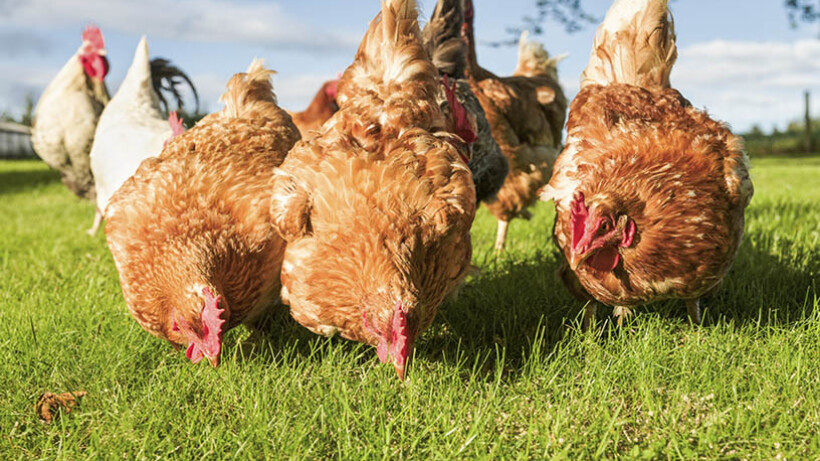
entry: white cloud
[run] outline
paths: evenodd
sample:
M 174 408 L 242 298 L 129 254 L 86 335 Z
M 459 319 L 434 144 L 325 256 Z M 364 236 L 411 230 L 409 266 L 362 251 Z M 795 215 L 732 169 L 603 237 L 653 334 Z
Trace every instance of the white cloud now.
M 729 122 L 740 131 L 746 131 L 752 124 L 759 123 L 768 128 L 775 124 L 781 125 L 802 116 L 802 94 L 805 89 L 812 90 L 815 95 L 820 95 L 820 41 L 808 40 L 793 42 L 743 42 L 722 40 L 695 44 L 682 49 L 671 77 L 673 86 L 678 89 L 698 107 L 707 107 L 715 117 Z
M 32 27 L 40 29 L 59 26 L 71 26 L 91 20 L 102 28 L 185 41 L 217 43 L 237 43 L 316 52 L 330 52 L 348 49 L 357 45 L 360 37 L 341 34 L 305 24 L 287 13 L 280 3 L 243 3 L 220 0 L 141 0 L 40 0 L 10 1 L 6 0 L 2 6 L 5 11 L 0 16 L 0 26 Z

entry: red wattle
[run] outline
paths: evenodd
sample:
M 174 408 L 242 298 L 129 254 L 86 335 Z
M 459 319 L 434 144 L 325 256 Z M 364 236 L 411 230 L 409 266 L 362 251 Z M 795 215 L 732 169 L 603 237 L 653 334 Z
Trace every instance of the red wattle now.
M 388 360 L 388 346 L 387 342 L 382 338 L 377 346 L 377 355 L 381 363 L 386 363 Z
M 201 361 L 204 356 L 202 350 L 193 343 L 191 343 L 186 351 L 186 356 L 194 365 Z
M 619 259 L 619 253 L 617 248 L 608 246 L 597 251 L 587 260 L 589 265 L 597 271 L 606 272 L 612 271 L 618 265 Z

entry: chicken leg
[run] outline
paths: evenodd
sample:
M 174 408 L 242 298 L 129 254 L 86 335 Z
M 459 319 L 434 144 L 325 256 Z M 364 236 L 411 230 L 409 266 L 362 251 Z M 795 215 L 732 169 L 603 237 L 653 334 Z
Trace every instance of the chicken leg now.
M 700 325 L 701 321 L 700 303 L 699 299 L 694 299 L 692 300 L 686 300 L 687 312 L 689 319 L 693 325 Z
M 582 323 L 582 331 L 587 332 L 590 328 L 594 326 L 597 314 L 598 302 L 592 301 L 585 306 L 584 311 L 584 317 Z
M 495 251 L 502 251 L 504 250 L 509 222 L 510 221 L 500 220 L 498 221 L 497 236 L 495 246 Z
M 94 221 L 91 228 L 85 232 L 90 236 L 94 236 L 98 230 L 101 224 L 103 219 L 103 215 L 99 210 L 95 210 L 95 216 Z

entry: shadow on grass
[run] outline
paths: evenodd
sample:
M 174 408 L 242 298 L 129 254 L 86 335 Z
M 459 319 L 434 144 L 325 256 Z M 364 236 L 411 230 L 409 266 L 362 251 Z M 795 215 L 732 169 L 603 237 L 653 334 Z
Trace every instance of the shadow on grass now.
M 356 342 L 347 340 L 338 335 L 330 338 L 315 334 L 299 324 L 291 317 L 288 306 L 280 306 L 269 314 L 258 320 L 250 330 L 250 335 L 244 339 L 233 339 L 237 347 L 236 356 L 236 361 L 257 361 L 270 362 L 278 360 L 288 355 L 295 355 L 305 358 L 310 357 L 320 351 L 325 351 L 329 348 L 340 349 L 342 353 L 350 353 L 361 345 Z M 364 354 L 359 361 L 364 363 L 370 360 L 371 354 Z M 373 349 L 373 357 L 376 349 Z
M 429 360 L 438 360 L 458 349 L 468 355 L 492 355 L 496 348 L 504 347 L 506 372 L 517 373 L 525 357 L 533 351 L 537 341 L 539 354 L 551 355 L 558 345 L 578 330 L 583 304 L 575 300 L 554 276 L 560 254 L 536 254 L 524 261 L 505 260 L 503 255 L 496 266 L 468 284 L 458 300 L 447 303 L 443 306 L 430 332 L 426 333 L 417 353 Z M 740 328 L 748 325 L 767 326 L 787 326 L 813 316 L 814 299 L 820 294 L 820 254 L 807 242 L 802 242 L 782 231 L 756 230 L 747 233 L 734 265 L 715 294 L 702 300 L 704 311 L 704 328 L 721 323 L 731 323 Z M 688 329 L 686 309 L 682 300 L 670 300 L 637 307 L 632 321 L 640 322 L 642 315 L 655 314 Z M 788 208 L 750 210 L 750 215 L 773 216 L 777 213 L 810 217 L 817 208 L 807 204 L 789 204 Z M 601 323 L 608 320 L 611 310 L 603 307 L 598 314 L 599 327 L 605 328 L 600 340 L 613 337 L 613 322 Z M 495 366 L 491 358 L 485 367 L 490 375 Z
M 583 304 L 574 299 L 554 274 L 560 253 L 547 251 L 516 260 L 515 255 L 503 254 L 488 261 L 480 276 L 468 281 L 457 297 L 443 304 L 433 325 L 416 344 L 416 358 L 425 361 L 451 361 L 458 356 L 469 358 L 486 357 L 481 370 L 485 379 L 492 380 L 499 360 L 503 360 L 504 375 L 515 375 L 522 372 L 526 357 L 535 352 L 549 356 L 565 341 L 581 340 L 577 336 Z M 810 317 L 819 288 L 820 256 L 805 243 L 786 237 L 787 233 L 759 229 L 747 234 L 732 269 L 717 292 L 702 302 L 704 310 L 704 329 L 713 325 L 730 323 L 740 327 L 748 325 L 788 325 Z M 345 355 L 361 345 L 338 337 L 329 340 L 311 333 L 290 318 L 287 308 L 283 308 L 266 320 L 262 341 L 248 359 L 276 360 L 285 349 L 306 357 L 329 348 L 340 349 Z M 641 323 L 641 316 L 654 315 L 688 329 L 685 305 L 679 299 L 637 307 L 632 321 Z M 605 329 L 599 338 L 604 342 L 617 335 L 618 328 L 608 321 L 610 310 L 602 307 L 598 316 L 599 326 Z M 781 214 L 810 215 L 816 211 L 811 205 L 791 204 L 787 210 L 775 204 Z M 749 215 L 759 221 L 761 216 L 772 216 L 775 209 L 755 209 Z M 376 352 L 367 348 L 361 356 L 362 363 L 371 361 Z M 503 348 L 503 358 L 496 353 Z
M 56 182 L 60 182 L 60 175 L 57 171 L 41 169 L 37 170 L 22 168 L 15 170 L 0 170 L 0 195 L 11 194 L 15 194 L 49 185 Z M 18 164 L 33 165 L 43 163 L 35 160 L 29 161 L 17 161 Z
M 574 322 L 580 312 L 581 305 L 574 300 L 555 277 L 556 255 L 538 253 L 524 260 L 516 260 L 507 255 L 499 255 L 493 267 L 483 271 L 482 275 L 470 281 L 461 290 L 457 299 L 446 302 L 442 307 L 433 326 L 424 336 L 416 355 L 431 360 L 442 360 L 445 356 L 452 357 L 457 350 L 467 356 L 493 356 L 497 349 L 504 348 L 505 370 L 515 372 L 532 349 L 535 342 L 540 342 L 539 349 L 548 354 L 565 336 L 568 330 L 577 326 Z M 485 366 L 486 371 L 491 371 L 495 365 L 491 359 Z

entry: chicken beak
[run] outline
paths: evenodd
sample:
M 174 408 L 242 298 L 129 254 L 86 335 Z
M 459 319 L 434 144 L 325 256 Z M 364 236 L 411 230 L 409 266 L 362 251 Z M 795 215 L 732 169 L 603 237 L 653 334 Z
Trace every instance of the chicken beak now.
M 398 376 L 401 381 L 405 381 L 405 365 L 403 364 L 394 363 L 395 368 L 397 372 Z
M 587 259 L 591 256 L 592 251 L 582 252 L 576 252 L 572 251 L 571 255 L 569 263 L 570 263 L 570 268 L 574 271 Z
M 217 368 L 219 365 L 219 357 L 218 355 L 214 357 L 207 355 L 205 355 L 205 357 L 209 363 L 213 368 Z
M 408 352 L 408 357 L 398 357 L 393 359 L 392 362 L 397 373 L 398 377 L 401 381 L 404 381 L 406 376 L 406 366 L 409 360 L 409 356 L 412 355 L 412 350 Z

